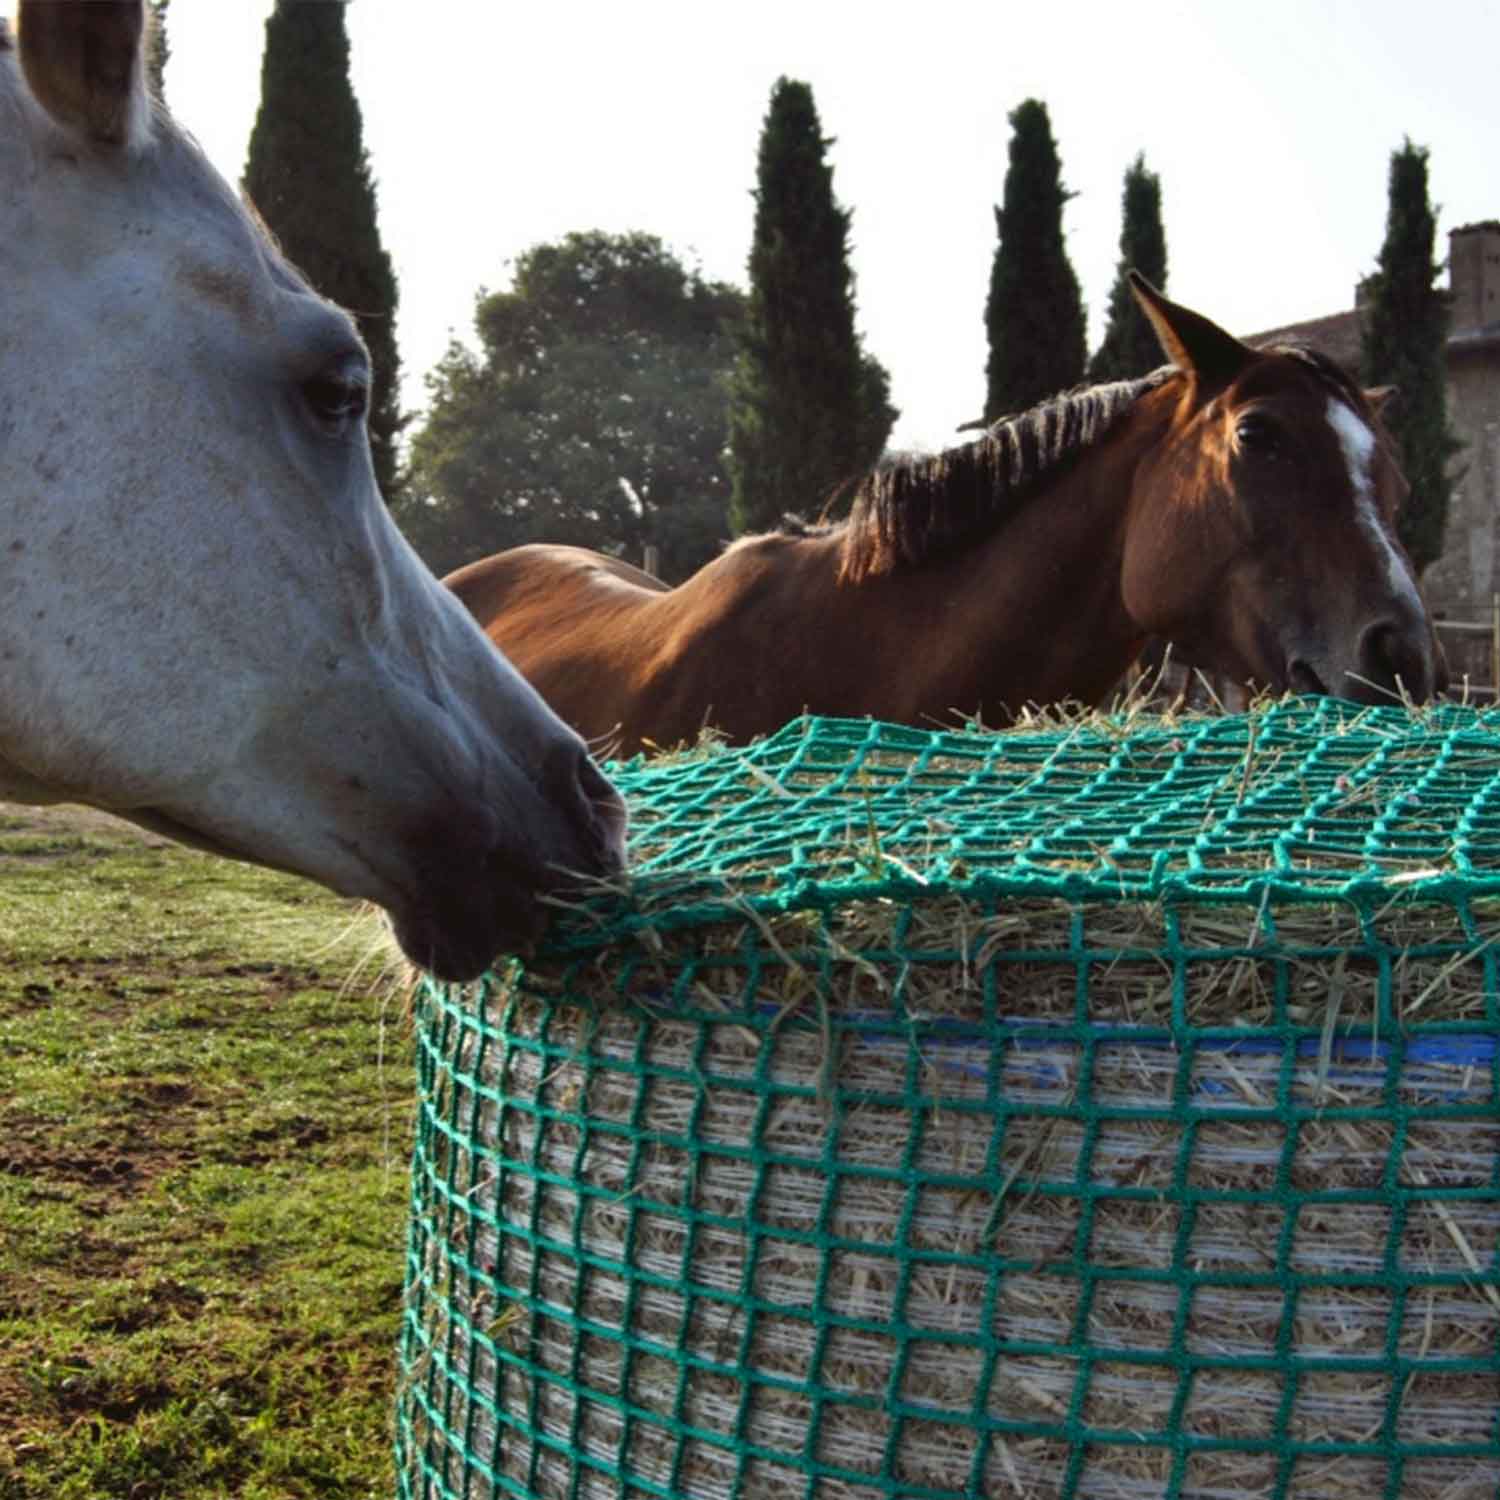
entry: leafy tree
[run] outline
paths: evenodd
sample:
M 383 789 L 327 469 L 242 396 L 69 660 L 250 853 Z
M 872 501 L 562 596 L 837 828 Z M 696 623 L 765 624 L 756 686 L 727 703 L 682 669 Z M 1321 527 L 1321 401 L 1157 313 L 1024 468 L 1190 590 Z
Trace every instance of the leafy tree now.
M 399 359 L 394 331 L 399 294 L 393 269 L 378 232 L 375 190 L 362 137 L 362 116 L 349 79 L 349 51 L 344 5 L 320 0 L 278 0 L 266 24 L 260 105 L 249 142 L 244 188 L 288 256 L 321 294 L 350 310 L 369 349 L 374 369 L 368 424 L 377 481 L 389 501 L 397 492 L 398 437 L 403 423 L 399 408 Z
M 1101 344 L 1089 364 L 1088 375 L 1093 382 L 1132 379 L 1150 372 L 1162 363 L 1161 347 L 1131 290 L 1127 273 L 1134 267 L 1160 290 L 1165 290 L 1167 271 L 1166 243 L 1161 216 L 1161 192 L 1159 176 L 1146 168 L 1143 155 L 1139 153 L 1125 173 L 1122 201 L 1122 223 L 1117 273 L 1109 298 L 1106 330 Z
M 164 73 L 171 53 L 165 24 L 171 0 L 148 0 L 150 28 L 150 41 L 146 61 L 148 89 L 154 99 L 165 104 Z
M 1387 228 L 1376 271 L 1368 280 L 1369 297 L 1362 332 L 1362 375 L 1368 385 L 1396 385 L 1400 395 L 1386 419 L 1401 449 L 1404 472 L 1412 488 L 1398 525 L 1400 536 L 1420 572 L 1440 555 L 1453 480 L 1447 463 L 1461 447 L 1448 424 L 1444 349 L 1449 319 L 1447 297 L 1434 284 L 1440 268 L 1433 260 L 1435 221 L 1428 197 L 1427 151 L 1407 141 L 1390 159 Z
M 1082 380 L 1086 357 L 1084 313 L 1078 281 L 1065 252 L 1061 211 L 1070 196 L 1060 182 L 1060 163 L 1045 104 L 1029 98 L 1009 115 L 1012 132 L 1002 206 L 995 208 L 998 243 L 993 263 L 986 315 L 988 342 L 986 422 L 1026 409 Z
M 661 576 L 677 582 L 710 558 L 724 540 L 728 482 L 723 463 L 727 426 L 725 387 L 733 360 L 734 326 L 743 314 L 743 293 L 688 272 L 654 235 L 595 232 L 535 246 L 517 259 L 512 290 L 480 295 L 476 311 L 479 353 L 454 343 L 427 382 L 431 398 L 425 423 L 411 440 L 410 494 L 396 508 L 396 517 L 430 565 L 440 573 L 495 551 L 532 541 L 565 542 L 639 561 L 646 543 L 659 548 Z
M 820 508 L 837 486 L 871 466 L 880 455 L 898 412 L 889 405 L 889 378 L 880 363 L 863 351 L 855 331 L 854 279 L 848 261 L 850 213 L 835 202 L 826 147 L 810 85 L 783 77 L 774 86 L 759 145 L 754 234 L 749 260 L 749 307 L 731 387 L 730 416 L 731 523 L 736 533 L 773 527 L 784 512 Z

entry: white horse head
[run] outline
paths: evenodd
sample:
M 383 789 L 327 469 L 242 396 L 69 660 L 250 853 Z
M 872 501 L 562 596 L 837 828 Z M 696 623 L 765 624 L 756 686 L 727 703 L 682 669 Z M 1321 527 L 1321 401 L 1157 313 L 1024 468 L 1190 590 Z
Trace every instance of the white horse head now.
M 623 862 L 624 808 L 573 734 L 487 642 L 462 606 L 425 570 L 392 524 L 374 482 L 364 419 L 370 364 L 349 317 L 309 290 L 187 135 L 150 104 L 143 85 L 141 0 L 29 0 L 13 36 L 0 26 L 0 797 L 89 802 L 213 851 L 295 872 L 387 908 L 407 955 L 445 977 L 467 977 L 537 928 L 537 897 L 573 874 L 609 875 Z

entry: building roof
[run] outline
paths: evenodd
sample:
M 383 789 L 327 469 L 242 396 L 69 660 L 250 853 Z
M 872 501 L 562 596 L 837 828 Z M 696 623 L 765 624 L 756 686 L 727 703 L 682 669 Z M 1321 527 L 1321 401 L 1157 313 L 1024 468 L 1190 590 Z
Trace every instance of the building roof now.
M 1252 345 L 1262 345 L 1270 343 L 1296 343 L 1309 345 L 1331 356 L 1352 373 L 1358 373 L 1361 359 L 1361 330 L 1358 311 L 1351 309 L 1345 311 L 1276 328 L 1252 335 L 1244 341 Z
M 1500 322 L 1491 321 L 1475 326 L 1496 299 L 1495 273 L 1485 268 L 1497 259 L 1492 248 L 1466 246 L 1462 257 L 1455 251 L 1450 260 L 1450 277 L 1456 284 L 1462 272 L 1463 286 L 1454 285 L 1453 294 L 1457 327 L 1450 332 L 1445 345 L 1448 356 L 1488 354 L 1500 347 Z M 1361 311 L 1355 308 L 1253 334 L 1244 341 L 1253 345 L 1286 342 L 1307 344 L 1331 356 L 1355 375 L 1361 366 Z M 1490 219 L 1468 224 L 1450 231 L 1450 242 L 1474 236 L 1492 237 L 1500 233 L 1500 220 Z M 1460 289 L 1467 300 L 1458 308 Z M 1362 282 L 1357 296 L 1362 296 L 1366 284 Z
M 1297 343 L 1309 345 L 1331 356 L 1353 375 L 1358 376 L 1361 364 L 1361 330 L 1359 313 L 1353 309 L 1288 325 L 1249 336 L 1243 341 L 1255 347 L 1273 343 Z M 1500 322 L 1449 334 L 1444 347 L 1448 355 L 1488 352 L 1500 347 Z
M 1500 349 L 1500 322 L 1494 322 L 1478 328 L 1470 328 L 1449 336 L 1444 346 L 1448 355 L 1486 352 Z

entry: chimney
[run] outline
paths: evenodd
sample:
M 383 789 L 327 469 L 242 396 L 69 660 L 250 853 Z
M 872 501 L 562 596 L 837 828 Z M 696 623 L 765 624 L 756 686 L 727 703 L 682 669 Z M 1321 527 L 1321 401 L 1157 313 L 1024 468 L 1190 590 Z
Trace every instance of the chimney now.
M 1456 228 L 1449 233 L 1449 262 L 1451 305 L 1450 333 L 1457 334 L 1500 323 L 1500 221 L 1491 220 Z

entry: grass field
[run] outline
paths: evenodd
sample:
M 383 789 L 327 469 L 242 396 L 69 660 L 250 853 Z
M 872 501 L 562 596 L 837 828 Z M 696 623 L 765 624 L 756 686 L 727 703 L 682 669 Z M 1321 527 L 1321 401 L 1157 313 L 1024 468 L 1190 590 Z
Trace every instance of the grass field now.
M 411 1093 L 409 1042 L 399 1000 L 381 1001 L 374 963 L 351 982 L 372 942 L 349 906 L 302 882 L 178 849 L 82 809 L 28 810 L 0 805 L 0 1500 L 205 1500 L 209 1497 L 389 1496 L 390 1411 L 401 1288 Z

